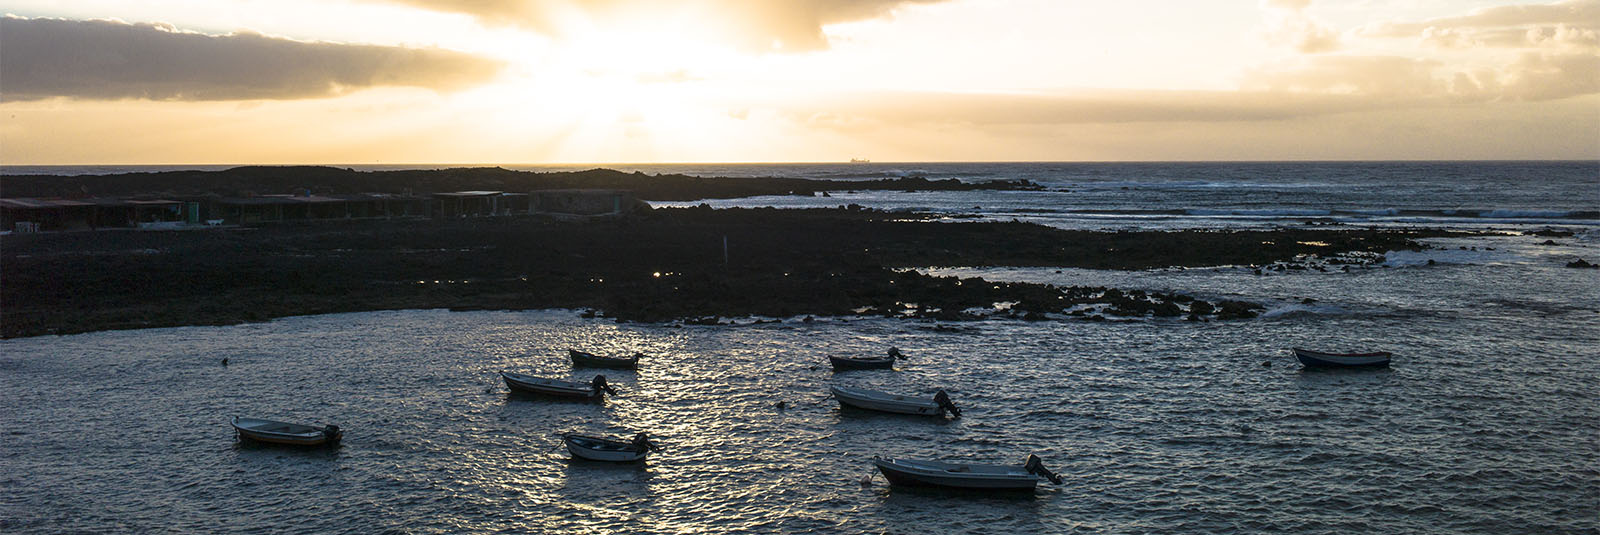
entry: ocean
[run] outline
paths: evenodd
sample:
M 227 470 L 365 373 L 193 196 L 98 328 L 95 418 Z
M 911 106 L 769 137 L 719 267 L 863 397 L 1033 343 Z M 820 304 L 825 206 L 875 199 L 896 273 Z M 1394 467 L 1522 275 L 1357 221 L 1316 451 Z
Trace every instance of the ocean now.
M 772 206 L 786 208 L 833 207 L 852 204 L 887 210 L 914 210 L 946 214 L 954 220 L 1022 220 L 1064 228 L 1099 229 L 1161 229 L 1262 227 L 1313 221 L 1390 227 L 1419 226 L 1480 229 L 1506 225 L 1600 225 L 1600 161 L 1560 162 L 1276 162 L 1122 163 L 1023 162 L 981 163 L 652 164 L 538 165 L 500 165 L 508 169 L 545 172 L 607 168 L 628 172 L 724 177 L 775 177 L 857 181 L 910 177 L 971 182 L 1019 179 L 1033 181 L 1046 189 L 1040 192 L 906 192 L 850 191 L 830 193 L 828 197 L 777 196 L 653 204 L 665 207 L 706 203 L 713 207 Z M 65 175 L 227 169 L 230 165 L 192 166 L 0 166 L 0 173 Z M 442 169 L 461 165 L 338 165 L 359 170 Z
M 486 533 L 495 532 L 666 533 L 1196 533 L 1593 534 L 1600 525 L 1600 270 L 1565 267 L 1579 257 L 1600 264 L 1600 165 L 1595 162 L 1398 162 L 1394 163 L 994 164 L 845 164 L 608 166 L 631 172 L 864 179 L 907 176 L 974 181 L 1025 177 L 1046 187 L 1040 192 L 868 192 L 687 202 L 715 206 L 859 206 L 936 211 L 951 221 L 1020 219 L 1065 228 L 1102 229 L 1444 227 L 1497 233 L 1425 240 L 1429 250 L 1390 252 L 1371 266 L 1329 271 L 1221 266 L 1133 271 L 904 265 L 936 275 L 1140 289 L 1264 303 L 1267 313 L 1250 320 L 1196 322 L 1151 318 L 1104 322 L 994 318 L 957 323 L 856 316 L 714 326 L 618 323 L 568 310 L 477 312 L 418 310 L 293 317 L 255 324 L 104 332 L 0 341 L 0 531 L 23 533 L 150 532 Z M 993 496 L 890 488 L 871 468 L 875 456 L 1014 464 L 1035 453 L 1066 482 L 1019 495 Z M 508 395 L 496 372 L 506 370 L 587 382 L 597 371 L 570 367 L 568 347 L 604 354 L 644 352 L 639 371 L 603 371 L 622 395 L 604 404 L 564 403 Z M 238 443 L 226 421 L 235 415 L 341 425 L 347 436 L 338 450 L 295 451 Z M 946 389 L 964 417 L 949 421 L 845 411 L 827 393 L 831 383 L 925 396 Z M 621 436 L 643 430 L 666 448 L 641 465 L 611 466 L 569 460 L 555 435 L 570 431 Z M 1287 351 L 1294 346 L 1331 351 L 1385 350 L 1396 354 L 1388 370 L 1304 370 Z M 832 372 L 825 355 L 878 355 L 892 345 L 910 356 L 892 371 Z

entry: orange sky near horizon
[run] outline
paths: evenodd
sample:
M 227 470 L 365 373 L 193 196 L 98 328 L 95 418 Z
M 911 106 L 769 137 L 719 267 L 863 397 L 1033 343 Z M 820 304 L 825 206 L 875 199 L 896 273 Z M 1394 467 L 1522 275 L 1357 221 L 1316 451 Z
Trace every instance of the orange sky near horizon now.
M 0 165 L 89 164 L 455 164 L 841 161 L 858 156 L 878 161 L 1600 159 L 1600 0 L 1545 2 L 1426 0 L 1374 4 L 1361 0 L 1264 0 L 1256 2 L 989 0 L 674 0 L 279 0 L 84 0 L 67 4 L 45 0 L 0 1 Z

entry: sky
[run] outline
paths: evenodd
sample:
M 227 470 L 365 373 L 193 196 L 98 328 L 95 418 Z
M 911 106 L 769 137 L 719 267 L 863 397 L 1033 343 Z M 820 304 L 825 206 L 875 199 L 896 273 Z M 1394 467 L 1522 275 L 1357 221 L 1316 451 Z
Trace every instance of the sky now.
M 1600 159 L 1600 0 L 1537 2 L 1472 0 L 0 0 L 0 165 L 175 164 L 467 164 L 904 161 L 1102 161 Z

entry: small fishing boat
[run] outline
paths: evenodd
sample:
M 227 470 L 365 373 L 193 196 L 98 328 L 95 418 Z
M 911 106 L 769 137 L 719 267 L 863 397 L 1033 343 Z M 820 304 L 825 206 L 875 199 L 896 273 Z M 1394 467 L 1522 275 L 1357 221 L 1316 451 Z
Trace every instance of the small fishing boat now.
M 872 369 L 892 369 L 895 359 L 891 358 L 873 358 L 851 357 L 841 357 L 830 355 L 828 357 L 832 366 L 835 371 Z
M 891 485 L 964 489 L 995 490 L 1033 490 L 1041 477 L 1057 485 L 1062 484 L 1062 478 L 1043 467 L 1042 462 L 1036 455 L 1029 455 L 1024 464 L 1020 465 L 959 464 L 936 461 L 885 458 L 875 458 L 874 463 Z
M 574 366 L 579 367 L 588 367 L 622 369 L 636 369 L 642 353 L 636 353 L 630 357 L 607 357 L 573 349 L 569 349 L 569 355 Z
M 644 460 L 650 452 L 661 449 L 650 441 L 646 433 L 640 431 L 631 441 L 627 441 L 573 434 L 561 435 L 567 449 L 574 457 L 594 461 L 619 462 L 634 462 Z
M 939 390 L 930 398 L 912 397 L 865 389 L 834 386 L 830 385 L 830 391 L 843 407 L 850 407 L 891 413 L 917 415 L 944 416 L 948 413 L 959 419 L 961 414 L 943 389 Z
M 615 396 L 617 392 L 607 384 L 604 375 L 596 375 L 589 384 L 558 380 L 502 371 L 500 374 L 511 391 L 551 396 L 600 400 L 607 394 Z
M 231 422 L 240 438 L 266 443 L 301 446 L 336 446 L 342 438 L 342 432 L 337 425 L 328 425 L 320 427 L 261 419 L 235 416 Z
M 832 366 L 835 371 L 874 369 L 892 369 L 895 361 L 904 357 L 897 348 L 891 347 L 885 357 L 841 357 L 830 355 L 828 357 Z
M 1389 366 L 1392 354 L 1388 352 L 1356 353 L 1329 353 L 1313 351 L 1299 348 L 1292 348 L 1292 351 L 1298 360 L 1306 367 L 1384 367 Z

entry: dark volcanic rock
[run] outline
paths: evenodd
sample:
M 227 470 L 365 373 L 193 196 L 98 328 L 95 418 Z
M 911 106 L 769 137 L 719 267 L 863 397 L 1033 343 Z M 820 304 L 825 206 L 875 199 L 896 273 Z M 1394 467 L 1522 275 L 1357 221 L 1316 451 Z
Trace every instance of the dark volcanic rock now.
M 1253 318 L 1259 315 L 1257 310 L 1264 310 L 1263 306 L 1253 303 L 1228 300 L 1218 304 L 1219 311 L 1217 315 L 1217 319 L 1244 319 Z
M 649 211 L 621 220 L 567 223 L 530 218 L 318 222 L 178 232 L 105 231 L 0 235 L 0 334 L 11 337 L 110 329 L 246 322 L 295 315 L 410 308 L 489 309 L 569 308 L 624 321 L 696 321 L 721 323 L 721 318 L 853 315 L 862 307 L 880 315 L 957 320 L 971 318 L 966 310 L 994 310 L 994 303 L 1009 303 L 1017 317 L 1041 318 L 1087 304 L 1105 305 L 1112 314 L 1173 317 L 1184 314 L 1176 296 L 1090 287 L 1065 287 L 936 277 L 891 269 L 895 266 L 960 265 L 1070 266 L 1115 269 L 1265 263 L 1307 252 L 1299 241 L 1338 244 L 1314 248 L 1377 251 L 1415 247 L 1412 232 L 1305 230 L 1229 232 L 1077 232 L 1019 223 L 924 223 L 872 210 L 717 210 L 695 208 Z M 1192 301 L 1186 313 L 1208 320 L 1254 316 L 1259 305 Z
M 1590 263 L 1583 259 L 1579 258 L 1572 262 L 1567 263 L 1566 267 L 1570 268 L 1591 269 L 1595 269 L 1600 268 L 1600 265 Z

